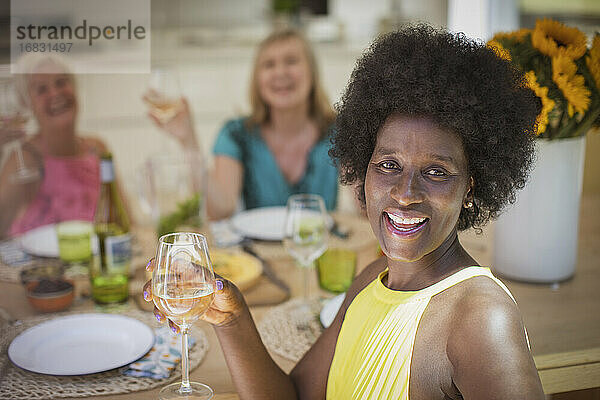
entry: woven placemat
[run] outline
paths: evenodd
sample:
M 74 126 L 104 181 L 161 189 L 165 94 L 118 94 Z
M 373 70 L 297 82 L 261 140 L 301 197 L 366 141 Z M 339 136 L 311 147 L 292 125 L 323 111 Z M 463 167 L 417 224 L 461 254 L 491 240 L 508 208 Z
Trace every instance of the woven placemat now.
M 275 307 L 267 312 L 258 324 L 258 329 L 262 339 L 267 348 L 273 352 L 283 357 L 292 361 L 297 362 L 315 342 L 324 329 L 321 324 L 319 318 L 319 313 L 322 307 L 321 301 L 316 300 L 293 299 Z
M 10 343 L 16 336 L 25 330 L 40 323 L 61 316 L 72 315 L 76 313 L 62 313 L 49 316 L 40 316 L 21 320 L 16 323 L 0 326 L 0 399 L 43 399 L 72 398 L 119 394 L 145 390 L 163 386 L 182 377 L 179 364 L 169 378 L 156 380 L 149 378 L 125 376 L 120 372 L 124 367 L 100 373 L 77 376 L 54 376 L 34 373 L 23 370 L 17 367 L 9 360 L 7 351 Z M 199 327 L 191 331 L 192 336 L 196 339 L 196 344 L 190 351 L 190 372 L 200 364 L 207 352 L 209 347 L 207 337 Z M 152 313 L 147 313 L 136 310 L 130 310 L 120 314 L 137 319 L 153 328 L 158 326 Z

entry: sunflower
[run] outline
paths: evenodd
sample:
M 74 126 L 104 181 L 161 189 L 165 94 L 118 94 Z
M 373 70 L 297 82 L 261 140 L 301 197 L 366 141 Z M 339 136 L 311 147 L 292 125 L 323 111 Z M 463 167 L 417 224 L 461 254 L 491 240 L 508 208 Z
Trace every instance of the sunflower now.
M 499 42 L 493 39 L 486 43 L 488 47 L 493 50 L 496 55 L 501 58 L 507 61 L 512 61 L 511 57 L 510 52 L 503 47 Z
M 542 109 L 540 113 L 536 119 L 536 135 L 540 136 L 539 135 L 546 131 L 546 128 L 549 121 L 549 114 L 553 109 L 555 105 L 554 101 L 548 97 L 548 87 L 544 87 L 539 85 L 534 71 L 530 71 L 525 74 L 527 81 L 528 85 L 535 93 L 540 99 L 542 103 Z
M 562 53 L 552 58 L 552 63 L 553 79 L 563 94 L 568 103 L 568 114 L 571 118 L 575 112 L 584 114 L 589 107 L 591 100 L 590 98 L 591 94 L 590 90 L 585 86 L 585 80 L 583 75 L 577 75 L 577 67 L 573 61 Z
M 531 39 L 533 46 L 549 57 L 553 57 L 562 54 L 574 60 L 583 56 L 587 50 L 586 43 L 586 35 L 576 28 L 567 27 L 562 23 L 545 18 L 536 22 L 536 26 L 532 34 Z
M 593 40 L 593 44 L 588 57 L 586 57 L 586 62 L 587 66 L 591 73 L 594 79 L 597 88 L 600 90 L 600 34 L 596 34 Z
M 523 42 L 526 36 L 532 32 L 532 30 L 530 29 L 523 28 L 513 32 L 500 32 L 495 35 L 492 39 L 492 40 L 497 41 L 506 39 L 507 40 L 513 40 L 517 42 Z

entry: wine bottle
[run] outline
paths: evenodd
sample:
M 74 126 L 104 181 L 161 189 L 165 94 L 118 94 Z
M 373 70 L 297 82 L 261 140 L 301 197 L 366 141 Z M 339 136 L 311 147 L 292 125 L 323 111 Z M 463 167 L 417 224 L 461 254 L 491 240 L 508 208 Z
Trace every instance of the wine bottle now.
M 101 187 L 95 215 L 94 228 L 98 241 L 98 254 L 90 272 L 92 292 L 92 296 L 95 302 L 104 304 L 125 302 L 128 298 L 128 293 L 129 268 L 131 260 L 131 238 L 129 232 L 129 219 L 116 186 L 112 156 L 108 154 L 103 156 L 100 162 Z

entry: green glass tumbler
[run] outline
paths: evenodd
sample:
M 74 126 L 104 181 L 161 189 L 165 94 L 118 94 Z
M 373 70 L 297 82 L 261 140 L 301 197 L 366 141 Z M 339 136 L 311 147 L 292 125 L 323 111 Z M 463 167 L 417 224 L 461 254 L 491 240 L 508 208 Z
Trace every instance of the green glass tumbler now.
M 355 252 L 349 249 L 335 248 L 327 250 L 316 262 L 317 266 L 318 278 L 320 287 L 324 290 L 335 293 L 342 293 L 348 290 L 353 280 L 356 268 L 356 263 L 357 257 Z
M 62 261 L 68 264 L 77 263 L 85 263 L 89 262 L 92 256 L 91 238 L 93 227 L 90 222 L 84 221 L 73 220 L 57 223 L 56 228 L 59 252 L 59 256 Z

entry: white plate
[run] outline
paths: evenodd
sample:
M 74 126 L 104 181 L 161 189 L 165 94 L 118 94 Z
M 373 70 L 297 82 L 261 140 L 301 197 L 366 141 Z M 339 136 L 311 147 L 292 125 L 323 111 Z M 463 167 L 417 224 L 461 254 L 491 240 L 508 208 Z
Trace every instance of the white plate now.
M 21 245 L 25 252 L 36 256 L 45 257 L 59 257 L 58 241 L 56 231 L 56 224 L 50 224 L 33 229 L 23 234 L 20 238 Z
M 335 318 L 339 309 L 341 306 L 345 297 L 345 293 L 342 293 L 328 300 L 325 304 L 323 308 L 320 313 L 320 319 L 321 323 L 325 328 L 329 327 Z
M 257 208 L 243 211 L 235 215 L 231 219 L 231 223 L 233 227 L 238 233 L 247 238 L 263 240 L 278 241 L 283 239 L 286 214 L 286 206 L 278 206 L 276 207 L 269 207 Z M 333 226 L 333 219 L 329 216 L 327 225 L 329 229 Z
M 101 372 L 120 367 L 135 361 L 147 353 L 154 344 L 154 335 L 152 329 L 138 320 L 120 315 L 104 314 L 80 314 L 53 319 L 30 328 L 18 335 L 11 343 L 8 349 L 8 356 L 15 365 L 29 371 L 52 375 L 80 375 Z

